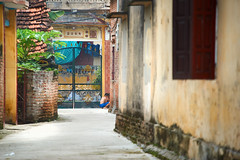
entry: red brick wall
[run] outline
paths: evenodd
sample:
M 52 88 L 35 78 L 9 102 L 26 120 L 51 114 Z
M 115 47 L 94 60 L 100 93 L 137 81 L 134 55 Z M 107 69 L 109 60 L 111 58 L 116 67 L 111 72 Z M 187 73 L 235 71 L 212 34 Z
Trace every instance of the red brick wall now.
M 0 129 L 4 128 L 3 127 L 4 121 L 4 60 L 2 54 L 2 49 L 0 45 Z
M 114 80 L 112 80 L 112 90 L 113 94 L 112 92 L 113 97 L 112 97 L 114 102 L 115 102 L 116 107 L 118 108 L 118 96 L 119 80 L 119 52 L 116 52 L 116 50 L 113 59 L 114 57 L 114 65 L 112 66 L 114 69 L 113 68 L 114 72 Z
M 110 55 L 111 61 L 110 69 L 111 71 L 111 85 L 110 98 L 112 103 L 112 107 L 115 106 L 118 108 L 118 97 L 119 79 L 119 53 L 116 48 L 117 47 L 116 40 L 117 19 L 111 19 L 111 29 L 112 27 L 111 34 L 111 43 L 110 47 L 111 51 L 111 57 Z M 111 0 L 110 5 L 110 12 L 117 12 L 117 0 Z M 114 48 L 114 55 L 113 52 L 113 46 Z
M 110 5 L 110 12 L 117 12 L 117 0 L 111 0 Z M 111 23 L 111 28 L 113 28 L 115 23 L 117 20 L 118 19 L 111 19 L 110 25 Z
M 28 73 L 27 78 L 27 94 L 26 101 L 27 99 L 26 106 L 26 122 L 48 121 L 58 118 L 57 117 L 57 107 L 58 89 L 58 85 L 57 78 L 53 78 L 53 72 L 39 71 L 41 72 L 34 72 Z
M 105 43 L 105 93 L 110 93 L 110 78 L 111 74 L 110 65 L 111 61 L 110 56 L 110 40 L 106 40 Z

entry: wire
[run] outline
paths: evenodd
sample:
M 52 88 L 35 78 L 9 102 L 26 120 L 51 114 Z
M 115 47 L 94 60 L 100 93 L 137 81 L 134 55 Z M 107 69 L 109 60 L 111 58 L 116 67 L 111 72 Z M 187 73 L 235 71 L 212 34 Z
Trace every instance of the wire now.
M 111 33 L 115 31 L 116 31 L 117 26 L 118 22 L 118 17 L 117 20 L 115 22 L 114 26 L 112 28 L 110 27 L 111 30 L 110 31 Z

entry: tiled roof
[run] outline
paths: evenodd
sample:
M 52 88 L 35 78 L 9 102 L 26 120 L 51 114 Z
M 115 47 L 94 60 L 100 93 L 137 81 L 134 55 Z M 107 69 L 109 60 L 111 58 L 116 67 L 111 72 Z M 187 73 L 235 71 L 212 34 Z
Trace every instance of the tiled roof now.
M 48 9 L 46 4 L 46 0 L 29 0 L 29 8 L 25 10 L 17 10 L 17 28 L 24 29 L 29 29 L 39 31 L 49 31 L 53 29 L 51 25 L 52 21 L 49 18 L 49 14 L 47 13 L 51 10 L 49 9 Z M 40 52 L 44 51 L 47 47 L 46 44 L 41 43 L 41 44 L 39 43 L 35 49 L 36 51 L 34 52 Z
M 27 8 L 29 6 L 29 2 L 25 0 L 0 0 L 0 3 L 3 3 L 5 7 L 13 9 L 20 9 Z

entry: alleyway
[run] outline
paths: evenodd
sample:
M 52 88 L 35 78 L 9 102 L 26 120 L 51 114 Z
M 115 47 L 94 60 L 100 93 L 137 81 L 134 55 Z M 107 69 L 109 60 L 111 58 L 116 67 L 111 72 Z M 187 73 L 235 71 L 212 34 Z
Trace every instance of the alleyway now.
M 27 129 L 7 136 L 0 140 L 0 159 L 36 159 L 51 160 L 55 159 L 70 160 L 76 160 L 80 159 L 85 160 L 91 159 L 92 160 L 107 159 L 111 160 L 118 159 L 157 159 L 143 152 L 139 147 L 120 135 L 114 132 L 115 115 L 107 113 L 107 110 L 97 109 L 77 109 L 75 110 L 59 110 L 59 120 L 54 122 L 42 123 L 35 125 L 28 125 Z M 20 125 L 16 127 L 23 127 Z

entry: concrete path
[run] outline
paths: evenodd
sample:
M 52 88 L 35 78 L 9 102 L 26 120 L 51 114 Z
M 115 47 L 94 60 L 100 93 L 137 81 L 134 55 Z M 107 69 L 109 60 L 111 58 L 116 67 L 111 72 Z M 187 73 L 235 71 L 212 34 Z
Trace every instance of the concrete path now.
M 0 159 L 13 159 L 32 160 L 36 159 L 47 160 L 102 160 L 131 159 L 142 160 L 157 159 L 143 152 L 140 148 L 124 137 L 114 132 L 115 115 L 113 114 L 107 113 L 107 110 L 99 109 L 81 109 L 69 110 L 71 109 L 63 110 L 59 110 L 59 121 L 26 125 L 18 125 L 17 128 L 26 128 L 21 131 L 7 136 L 0 140 Z

